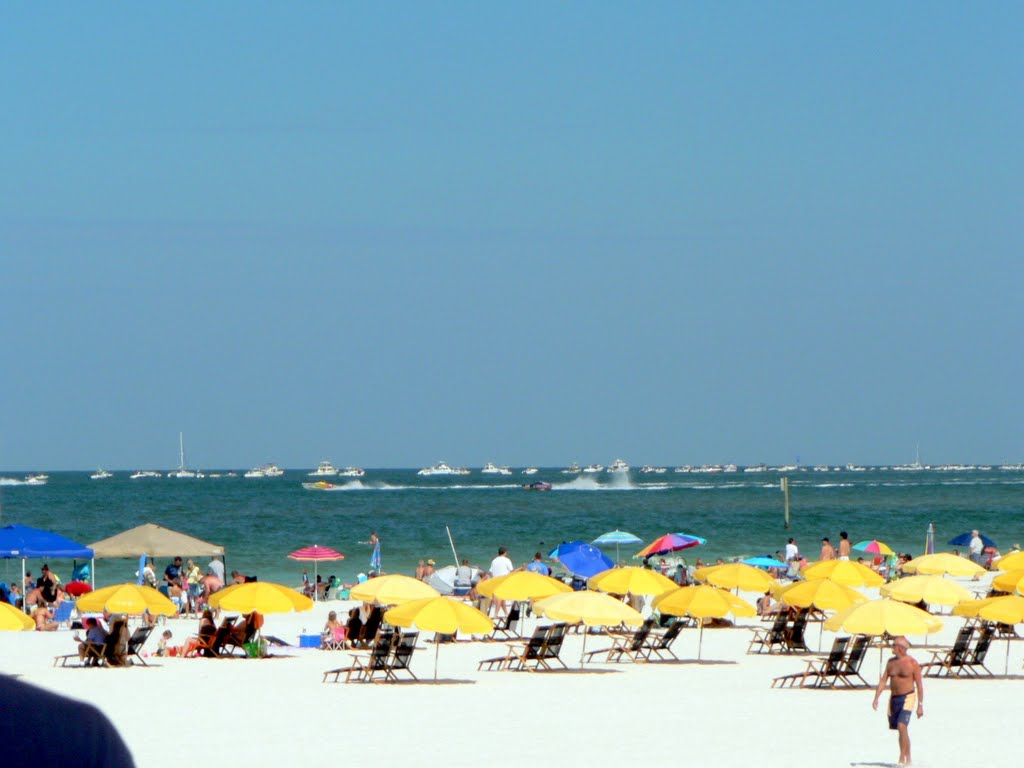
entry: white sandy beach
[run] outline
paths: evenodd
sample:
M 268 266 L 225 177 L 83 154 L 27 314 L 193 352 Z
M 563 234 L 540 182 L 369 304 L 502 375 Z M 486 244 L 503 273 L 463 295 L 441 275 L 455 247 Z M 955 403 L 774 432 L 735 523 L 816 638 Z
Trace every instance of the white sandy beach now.
M 883 709 L 873 712 L 871 691 L 770 689 L 772 677 L 804 669 L 803 656 L 746 655 L 753 619 L 743 619 L 739 628 L 704 631 L 703 663 L 696 663 L 697 629 L 685 629 L 673 648 L 683 663 L 589 664 L 579 672 L 582 635 L 569 635 L 562 654 L 570 673 L 477 672 L 477 661 L 504 653 L 505 644 L 474 642 L 440 647 L 440 685 L 432 685 L 434 645 L 422 641 L 411 665 L 421 684 L 322 684 L 323 671 L 346 664 L 351 653 L 313 649 L 274 649 L 284 657 L 263 660 L 150 658 L 151 668 L 102 669 L 53 668 L 53 656 L 74 651 L 71 631 L 0 633 L 0 672 L 97 705 L 119 727 L 139 766 L 165 766 L 186 758 L 207 765 L 236 760 L 256 766 L 320 764 L 572 765 L 675 764 L 784 766 L 875 766 L 896 764 L 896 733 L 888 731 Z M 925 680 L 925 716 L 910 725 L 916 766 L 981 766 L 1015 749 L 1024 678 L 1013 679 Z M 303 628 L 318 632 L 329 610 L 347 608 L 349 604 L 334 601 L 317 605 L 311 613 L 267 616 L 264 632 L 295 643 Z M 997 640 L 987 660 L 992 672 L 1003 673 L 1007 644 Z M 168 620 L 177 644 L 197 628 L 195 619 Z M 963 619 L 947 616 L 942 634 L 927 639 L 949 645 Z M 878 682 L 878 653 L 873 648 L 861 671 L 870 683 Z M 1022 675 L 1023 643 L 1010 647 L 1010 675 Z M 590 635 L 587 650 L 604 647 L 608 638 Z M 818 642 L 818 625 L 808 627 L 811 648 Z M 923 663 L 931 652 L 913 648 L 911 653 Z M 826 651 L 834 635 L 825 631 L 821 645 Z M 157 631 L 146 646 L 156 648 Z

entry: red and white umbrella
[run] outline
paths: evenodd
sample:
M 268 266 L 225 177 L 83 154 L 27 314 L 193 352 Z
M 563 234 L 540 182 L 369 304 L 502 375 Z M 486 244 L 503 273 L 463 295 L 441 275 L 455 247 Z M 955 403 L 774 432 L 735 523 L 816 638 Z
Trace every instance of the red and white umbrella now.
M 289 559 L 314 563 L 314 599 L 317 599 L 316 579 L 318 574 L 318 563 L 321 561 L 337 561 L 342 560 L 346 557 L 339 552 L 331 548 L 318 545 L 312 545 L 295 551 L 288 555 Z

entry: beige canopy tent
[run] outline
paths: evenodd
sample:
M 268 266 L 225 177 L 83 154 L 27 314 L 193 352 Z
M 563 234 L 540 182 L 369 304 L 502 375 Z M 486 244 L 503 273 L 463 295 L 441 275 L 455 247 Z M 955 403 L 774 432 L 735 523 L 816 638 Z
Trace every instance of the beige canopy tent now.
M 225 555 L 223 547 L 153 523 L 147 523 L 89 545 L 94 551 L 94 558 L 131 558 L 146 554 L 153 557 L 196 556 Z

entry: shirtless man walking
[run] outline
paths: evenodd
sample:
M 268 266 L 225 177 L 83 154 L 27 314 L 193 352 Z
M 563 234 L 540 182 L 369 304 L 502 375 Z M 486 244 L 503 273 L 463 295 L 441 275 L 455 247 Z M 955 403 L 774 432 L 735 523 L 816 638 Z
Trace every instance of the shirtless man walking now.
M 898 740 L 900 751 L 899 766 L 909 766 L 911 762 L 911 747 L 908 730 L 912 711 L 916 708 L 917 718 L 923 717 L 923 692 L 921 667 L 917 661 L 908 655 L 909 642 L 904 636 L 897 636 L 894 641 L 894 650 L 895 656 L 888 661 L 875 692 L 873 707 L 877 711 L 880 697 L 888 681 L 890 685 L 890 696 L 888 712 L 889 729 L 898 731 Z

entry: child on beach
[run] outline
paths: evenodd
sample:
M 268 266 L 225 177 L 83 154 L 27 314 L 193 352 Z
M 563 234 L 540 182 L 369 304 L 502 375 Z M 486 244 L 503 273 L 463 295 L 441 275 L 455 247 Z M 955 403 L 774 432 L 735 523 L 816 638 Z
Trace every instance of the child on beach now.
M 172 634 L 171 630 L 165 630 L 162 634 L 158 643 L 158 648 L 154 655 L 161 657 L 174 656 L 179 655 L 179 647 L 170 645 L 170 641 L 172 638 Z

